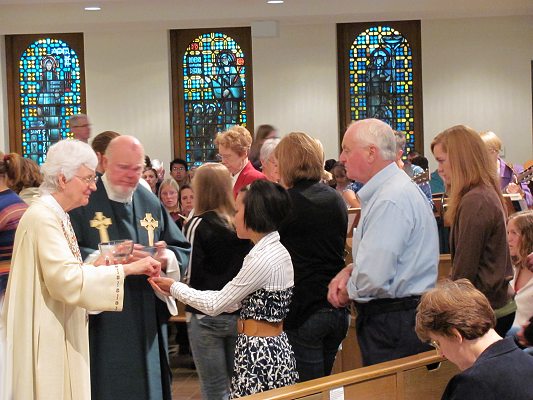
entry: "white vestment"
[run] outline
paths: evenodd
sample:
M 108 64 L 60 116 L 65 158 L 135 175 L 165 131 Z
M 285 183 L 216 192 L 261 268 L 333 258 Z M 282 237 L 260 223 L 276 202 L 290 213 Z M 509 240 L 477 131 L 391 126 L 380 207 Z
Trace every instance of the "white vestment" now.
M 52 196 L 48 195 L 36 200 L 21 219 L 16 233 L 10 275 L 0 322 L 0 339 L 5 350 L 4 375 L 0 383 L 0 400 L 18 399 L 29 400 L 89 400 L 91 396 L 87 310 L 121 311 L 123 302 L 124 273 L 122 266 L 106 266 L 96 267 L 81 263 L 76 241 L 66 214 Z

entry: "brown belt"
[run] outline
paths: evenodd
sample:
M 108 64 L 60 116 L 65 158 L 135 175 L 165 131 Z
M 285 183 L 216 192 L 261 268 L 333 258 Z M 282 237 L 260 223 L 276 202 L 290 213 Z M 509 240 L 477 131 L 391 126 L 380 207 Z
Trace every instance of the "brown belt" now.
M 237 324 L 237 329 L 239 334 L 244 334 L 248 336 L 254 336 L 263 337 L 276 336 L 280 335 L 283 331 L 283 322 L 270 322 L 262 320 L 246 319 L 238 319 Z

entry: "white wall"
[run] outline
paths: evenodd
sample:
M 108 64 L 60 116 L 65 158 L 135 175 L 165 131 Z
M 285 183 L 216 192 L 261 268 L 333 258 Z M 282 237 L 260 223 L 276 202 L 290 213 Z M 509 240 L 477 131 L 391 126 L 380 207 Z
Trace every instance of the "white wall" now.
M 93 125 L 92 136 L 107 129 L 138 137 L 144 143 L 146 154 L 170 162 L 173 151 L 171 137 L 171 100 L 168 31 L 157 31 L 88 33 L 84 35 L 85 47 L 85 64 L 87 99 L 87 113 Z
M 334 24 L 323 25 L 280 25 L 280 35 L 276 38 L 255 38 L 253 42 L 255 125 L 266 123 L 274 124 L 284 134 L 294 131 L 303 131 L 322 141 L 327 158 L 338 158 L 338 124 L 336 50 L 336 28 Z
M 532 99 L 531 62 L 533 58 L 533 17 L 528 17 L 456 20 L 434 20 L 422 22 L 424 125 L 426 156 L 430 153 L 429 146 L 433 137 L 445 128 L 461 123 L 469 125 L 478 130 L 492 130 L 503 140 L 505 147 L 505 158 L 510 161 L 521 162 L 532 158 Z
M 432 138 L 443 129 L 457 123 L 466 123 L 477 129 L 492 129 L 504 139 L 507 160 L 523 161 L 532 157 L 531 61 L 533 57 L 533 17 L 507 17 L 499 18 L 447 20 L 423 20 L 422 25 L 422 38 L 424 121 L 426 156 L 430 155 L 428 148 Z M 138 136 L 145 145 L 148 154 L 169 161 L 172 154 L 170 101 L 170 80 L 168 31 L 162 28 L 149 30 L 93 30 L 84 34 L 87 93 L 87 110 L 93 124 L 93 132 L 112 130 Z M 335 24 L 292 25 L 280 24 L 279 37 L 253 39 L 255 124 L 272 123 L 284 133 L 301 129 L 323 141 L 327 158 L 338 157 L 338 121 Z M 5 76 L 0 76 L 0 106 L 4 108 L 0 118 L 0 130 L 6 126 Z M 3 131 L 0 144 L 7 143 L 7 130 Z M 3 56 L 0 71 L 5 71 Z

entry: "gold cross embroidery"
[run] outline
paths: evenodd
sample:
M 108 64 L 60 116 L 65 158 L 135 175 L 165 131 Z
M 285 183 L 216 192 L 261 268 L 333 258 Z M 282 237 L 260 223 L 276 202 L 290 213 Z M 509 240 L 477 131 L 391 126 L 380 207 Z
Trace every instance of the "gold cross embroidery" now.
M 112 225 L 112 222 L 110 218 L 104 216 L 102 212 L 96 212 L 94 220 L 90 220 L 90 225 L 92 228 L 96 228 L 99 232 L 101 242 L 109 242 L 109 238 L 107 230 L 108 226 Z
M 146 213 L 144 219 L 140 220 L 140 223 L 142 227 L 143 227 L 147 230 L 148 234 L 148 238 L 149 246 L 154 246 L 154 231 L 157 226 L 158 228 L 158 221 L 153 218 L 151 213 Z

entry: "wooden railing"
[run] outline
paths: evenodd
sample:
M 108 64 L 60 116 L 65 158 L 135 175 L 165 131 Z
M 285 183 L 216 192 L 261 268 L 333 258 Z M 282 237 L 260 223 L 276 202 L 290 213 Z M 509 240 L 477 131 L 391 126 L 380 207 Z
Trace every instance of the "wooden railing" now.
M 342 392 L 344 396 L 339 398 L 361 400 L 372 399 L 395 400 L 427 400 L 440 399 L 446 385 L 453 375 L 459 372 L 457 368 L 448 361 L 437 355 L 436 351 L 430 351 L 425 353 L 333 375 L 326 377 L 249 396 L 242 398 L 249 400 L 288 400 L 295 399 L 318 400 L 328 400 Z

